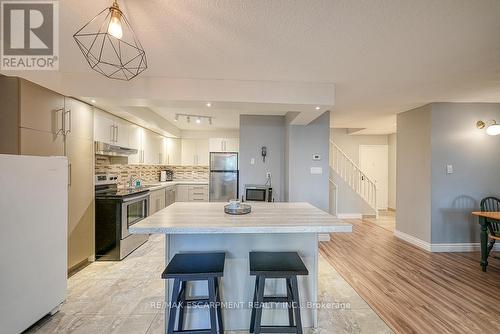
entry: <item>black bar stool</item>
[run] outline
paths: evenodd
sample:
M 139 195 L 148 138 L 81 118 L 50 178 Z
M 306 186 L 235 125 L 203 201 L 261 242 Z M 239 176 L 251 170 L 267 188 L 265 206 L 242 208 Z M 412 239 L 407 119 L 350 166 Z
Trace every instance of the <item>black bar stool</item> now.
M 300 310 L 300 303 L 297 279 L 297 275 L 308 275 L 308 271 L 300 257 L 296 252 L 251 252 L 249 257 L 250 259 L 250 274 L 256 277 L 253 308 L 251 318 L 250 333 L 260 334 L 261 333 L 294 333 L 303 334 Z M 261 323 L 263 303 L 287 303 L 288 307 L 289 326 L 262 326 Z M 269 278 L 286 279 L 287 296 L 264 296 L 265 280 Z
M 188 334 L 211 334 L 224 333 L 219 286 L 219 278 L 223 276 L 224 269 L 225 253 L 188 253 L 186 254 L 176 254 L 172 259 L 162 274 L 162 279 L 174 279 L 173 289 L 171 298 L 170 311 L 167 334 L 179 333 Z M 210 329 L 188 330 L 184 330 L 184 308 L 191 305 L 201 306 L 208 305 L 210 312 Z M 208 298 L 186 299 L 186 287 L 188 282 L 193 281 L 203 281 L 207 281 L 209 294 Z M 174 330 L 175 322 L 178 310 L 179 316 L 177 330 Z

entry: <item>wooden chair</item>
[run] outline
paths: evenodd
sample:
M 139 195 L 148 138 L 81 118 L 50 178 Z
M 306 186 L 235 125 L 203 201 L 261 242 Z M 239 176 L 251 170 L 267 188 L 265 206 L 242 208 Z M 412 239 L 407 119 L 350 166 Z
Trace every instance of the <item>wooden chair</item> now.
M 493 248 L 496 240 L 500 240 L 500 221 L 496 220 L 492 220 L 488 219 L 488 228 L 489 232 L 488 239 L 489 237 L 488 248 L 488 254 Z M 500 212 L 500 199 L 495 197 L 487 197 L 482 200 L 480 204 L 482 212 Z

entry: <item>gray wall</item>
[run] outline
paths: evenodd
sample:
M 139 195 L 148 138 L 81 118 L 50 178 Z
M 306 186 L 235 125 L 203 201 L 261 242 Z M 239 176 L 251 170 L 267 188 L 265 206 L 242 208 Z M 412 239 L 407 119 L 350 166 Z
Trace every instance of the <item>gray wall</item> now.
M 479 209 L 480 199 L 489 196 L 500 196 L 500 160 L 499 151 L 500 137 L 488 136 L 485 131 L 476 129 L 475 124 L 478 120 L 500 119 L 500 104 L 486 103 L 434 103 L 398 115 L 397 156 L 397 212 L 396 229 L 433 244 L 473 243 L 479 241 L 477 221 L 471 217 L 470 212 Z M 453 174 L 446 174 L 447 165 L 452 165 L 454 170 Z
M 288 141 L 288 177 L 289 201 L 296 202 L 308 202 L 325 211 L 329 212 L 329 135 L 330 113 L 327 111 L 307 126 L 287 125 Z M 309 172 L 311 167 L 321 167 L 324 173 L 313 175 Z M 321 161 L 315 161 L 312 160 L 313 154 L 321 154 Z
M 431 105 L 422 107 L 398 114 L 397 119 L 397 171 L 396 193 L 397 195 L 396 230 L 410 235 L 427 242 L 431 242 L 431 136 Z
M 396 209 L 396 160 L 397 152 L 396 154 L 397 146 L 397 134 L 390 134 L 388 137 L 388 170 L 389 174 L 388 181 L 388 207 L 391 209 Z
M 283 185 L 284 187 L 285 169 L 285 116 L 240 115 L 240 153 L 239 157 L 240 183 L 240 198 L 243 194 L 245 184 L 264 184 L 266 180 L 266 172 L 272 172 L 272 183 L 275 201 L 285 201 Z M 261 146 L 267 146 L 267 156 L 264 164 L 261 155 Z M 255 158 L 255 164 L 251 165 L 251 158 Z
M 470 212 L 479 208 L 480 199 L 492 195 L 500 197 L 500 136 L 488 136 L 484 130 L 478 130 L 474 124 L 479 120 L 488 121 L 494 119 L 500 122 L 500 104 L 486 103 L 433 103 L 432 108 L 432 216 L 431 243 L 466 243 L 479 241 L 479 229 L 476 220 L 471 217 Z M 454 165 L 454 174 L 446 174 L 446 164 Z

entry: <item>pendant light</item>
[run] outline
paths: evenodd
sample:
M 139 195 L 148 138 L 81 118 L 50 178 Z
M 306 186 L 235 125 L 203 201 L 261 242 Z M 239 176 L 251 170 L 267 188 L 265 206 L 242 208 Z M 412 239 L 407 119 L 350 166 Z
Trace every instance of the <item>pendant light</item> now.
M 118 2 L 114 0 L 111 6 L 104 9 L 75 33 L 73 36 L 77 44 L 91 68 L 101 74 L 109 78 L 128 81 L 132 79 L 142 72 L 147 69 L 147 63 L 145 51 L 136 36 L 129 22 L 119 6 Z

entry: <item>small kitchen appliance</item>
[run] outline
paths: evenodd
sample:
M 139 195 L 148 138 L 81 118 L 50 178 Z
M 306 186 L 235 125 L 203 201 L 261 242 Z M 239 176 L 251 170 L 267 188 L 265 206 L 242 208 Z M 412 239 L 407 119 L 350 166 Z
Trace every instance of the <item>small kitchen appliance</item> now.
M 173 171 L 171 170 L 161 170 L 160 173 L 160 182 L 174 181 L 173 180 Z
M 245 193 L 245 198 L 244 198 L 246 202 L 272 202 L 273 198 L 272 187 L 267 185 L 263 185 L 247 184 L 244 189 Z

